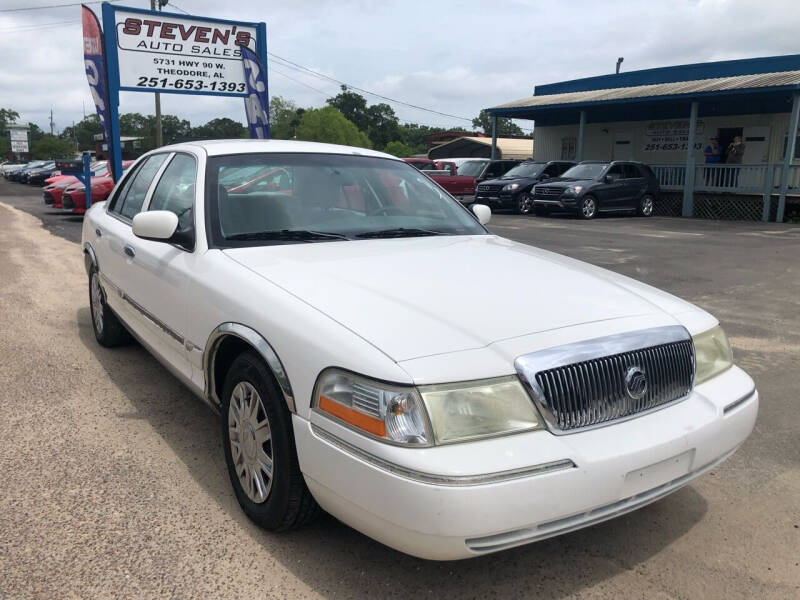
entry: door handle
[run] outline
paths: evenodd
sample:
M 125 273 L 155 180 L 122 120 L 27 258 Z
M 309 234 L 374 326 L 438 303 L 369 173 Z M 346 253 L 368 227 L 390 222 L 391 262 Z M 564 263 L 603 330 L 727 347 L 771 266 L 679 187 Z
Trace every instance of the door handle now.
M 96 228 L 95 231 L 97 237 L 102 237 L 102 232 L 100 228 Z
M 125 254 L 133 258 L 135 255 L 135 250 L 132 246 L 128 245 L 127 244 L 124 248 L 124 250 Z

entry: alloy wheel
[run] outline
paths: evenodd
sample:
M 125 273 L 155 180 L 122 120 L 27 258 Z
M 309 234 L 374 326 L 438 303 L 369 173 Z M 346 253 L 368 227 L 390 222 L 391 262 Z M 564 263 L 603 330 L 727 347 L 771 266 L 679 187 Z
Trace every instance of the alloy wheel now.
M 581 205 L 581 210 L 583 218 L 589 219 L 595 216 L 596 210 L 596 203 L 594 199 L 590 197 L 585 197 Z
M 533 207 L 533 201 L 531 195 L 528 193 L 522 193 L 518 201 L 518 212 L 521 214 L 529 214 Z
M 91 300 L 92 314 L 94 325 L 98 335 L 102 335 L 104 323 L 103 320 L 103 302 L 102 291 L 99 284 L 97 272 L 95 272 L 91 278 L 90 292 Z
M 650 216 L 652 213 L 654 208 L 653 199 L 649 196 L 645 196 L 642 200 L 641 209 L 641 213 L 645 216 Z
M 273 478 L 273 455 L 271 430 L 261 397 L 253 385 L 246 381 L 240 381 L 233 389 L 229 403 L 228 416 L 229 435 L 233 464 L 240 483 L 249 500 L 257 504 L 265 502 L 271 490 Z

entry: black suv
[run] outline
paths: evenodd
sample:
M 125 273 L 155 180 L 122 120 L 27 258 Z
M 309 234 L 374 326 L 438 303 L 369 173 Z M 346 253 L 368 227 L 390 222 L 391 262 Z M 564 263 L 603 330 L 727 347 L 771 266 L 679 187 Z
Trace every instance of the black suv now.
M 457 169 L 458 176 L 471 176 L 479 183 L 485 180 L 492 179 L 502 176 L 513 167 L 519 164 L 522 161 L 514 159 L 476 159 L 460 163 Z M 445 161 L 448 159 L 440 159 Z
M 634 211 L 641 216 L 651 216 L 660 190 L 657 178 L 649 166 L 639 162 L 627 161 L 602 162 L 598 161 L 583 161 L 565 172 L 559 180 L 534 186 L 534 208 L 537 214 L 545 214 L 552 209 L 559 209 L 576 213 L 580 218 L 589 219 L 594 218 L 598 212 L 615 211 Z
M 477 186 L 475 202 L 498 208 L 510 208 L 519 214 L 529 214 L 533 209 L 533 197 L 531 193 L 533 186 L 539 182 L 561 176 L 568 169 L 576 164 L 572 161 L 557 161 L 543 162 L 525 161 L 515 166 L 500 178 L 484 181 Z

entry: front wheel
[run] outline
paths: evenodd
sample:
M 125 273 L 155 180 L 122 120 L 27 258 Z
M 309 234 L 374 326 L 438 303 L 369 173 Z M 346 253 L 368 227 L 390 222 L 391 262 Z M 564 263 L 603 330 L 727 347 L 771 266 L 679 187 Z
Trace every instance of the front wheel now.
M 647 194 L 642 197 L 637 208 L 637 215 L 645 217 L 649 217 L 653 214 L 654 206 L 654 199 L 652 195 Z
M 107 304 L 104 292 L 100 284 L 100 277 L 98 269 L 93 266 L 89 276 L 89 289 L 90 309 L 94 334 L 97 341 L 104 347 L 113 347 L 128 344 L 131 340 L 131 336 Z
M 597 213 L 597 200 L 592 196 L 586 196 L 580 200 L 578 206 L 578 217 L 584 219 L 593 219 Z
M 518 195 L 516 202 L 516 210 L 517 214 L 523 214 L 525 215 L 530 214 L 533 208 L 533 200 L 529 192 L 523 192 Z
M 248 351 L 238 356 L 231 365 L 224 384 L 222 406 L 222 432 L 226 462 L 236 497 L 247 516 L 259 525 L 271 531 L 282 531 L 299 527 L 314 518 L 320 510 L 305 484 L 298 461 L 290 414 L 285 402 L 264 363 L 255 353 Z

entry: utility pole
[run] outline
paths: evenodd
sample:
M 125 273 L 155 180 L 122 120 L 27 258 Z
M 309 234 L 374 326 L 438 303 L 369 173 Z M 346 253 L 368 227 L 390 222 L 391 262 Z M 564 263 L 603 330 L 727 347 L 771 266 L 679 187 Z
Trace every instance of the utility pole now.
M 624 57 L 620 57 L 617 59 L 616 66 L 616 74 L 619 74 L 621 65 L 624 60 Z
M 163 139 L 161 117 L 161 112 L 160 93 L 155 91 L 155 108 L 156 128 L 155 137 L 156 147 L 160 147 L 163 146 Z M 163 6 L 167 4 L 169 0 L 150 0 L 151 10 L 156 10 L 156 5 L 161 12 Z
M 54 128 L 53 111 L 51 107 L 50 116 L 50 135 L 52 136 L 54 133 Z

